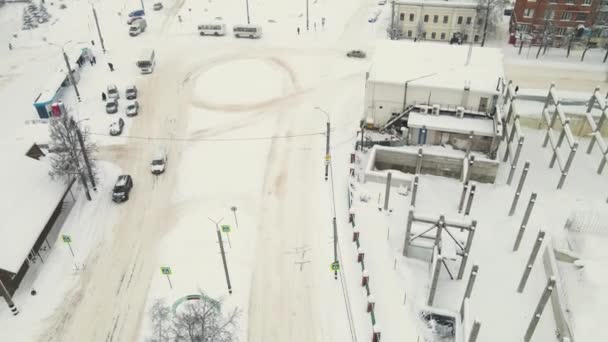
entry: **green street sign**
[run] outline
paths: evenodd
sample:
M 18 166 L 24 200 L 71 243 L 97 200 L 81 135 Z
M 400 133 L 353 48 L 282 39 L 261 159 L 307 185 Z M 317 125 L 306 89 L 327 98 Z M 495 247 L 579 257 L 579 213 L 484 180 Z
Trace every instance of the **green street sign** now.
M 171 275 L 172 273 L 172 271 L 170 267 L 160 267 L 161 271 L 162 274 L 165 275 Z
M 340 267 L 339 262 L 335 262 L 331 263 L 331 267 L 330 265 L 332 271 L 339 271 L 340 269 Z
M 68 235 L 62 235 L 62 239 L 64 243 L 71 243 L 71 241 L 72 241 L 70 236 Z
M 223 225 L 221 226 L 222 232 L 227 233 L 229 233 L 231 231 L 231 227 L 228 225 Z

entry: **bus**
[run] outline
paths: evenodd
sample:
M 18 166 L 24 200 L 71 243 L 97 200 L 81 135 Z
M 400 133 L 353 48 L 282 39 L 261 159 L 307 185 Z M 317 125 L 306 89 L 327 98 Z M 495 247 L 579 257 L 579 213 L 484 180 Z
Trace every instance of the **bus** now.
M 235 37 L 239 38 L 244 37 L 254 39 L 252 38 L 257 38 L 261 37 L 262 33 L 262 29 L 260 26 L 254 25 L 234 25 L 233 28 L 233 32 L 235 36 Z
M 219 24 L 203 24 L 198 26 L 198 30 L 200 35 L 202 36 L 207 35 L 212 35 L 216 36 L 225 35 L 225 31 L 226 31 L 225 26 L 226 25 L 222 24 L 217 23 Z
M 144 49 L 141 55 L 139 60 L 137 60 L 136 64 L 139 68 L 141 73 L 144 74 L 152 73 L 154 69 L 155 65 L 155 53 L 153 49 Z

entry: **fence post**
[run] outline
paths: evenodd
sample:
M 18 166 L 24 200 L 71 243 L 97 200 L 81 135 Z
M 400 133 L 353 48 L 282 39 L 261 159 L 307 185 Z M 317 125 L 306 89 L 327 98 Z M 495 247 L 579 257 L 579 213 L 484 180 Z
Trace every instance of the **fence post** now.
M 524 342 L 530 342 L 544 309 L 555 287 L 555 277 L 551 276 L 549 279 L 539 302 L 535 310 L 532 318 L 526 331 L 524 338 Z
M 471 271 L 466 287 L 460 310 L 460 314 L 462 318 L 464 314 L 464 306 L 465 300 L 470 298 L 472 291 L 476 278 L 478 271 L 478 265 L 473 265 Z
M 574 142 L 568 158 L 558 184 L 557 189 L 561 189 L 564 183 L 570 167 L 573 161 L 576 152 L 578 148 L 578 142 Z
M 477 220 L 473 220 L 470 227 L 469 226 L 469 231 L 462 258 L 461 259 L 461 263 L 458 274 L 457 278 L 458 280 L 462 279 L 465 270 L 473 240 L 477 224 Z
M 458 213 L 461 213 L 463 209 L 464 204 L 468 188 L 469 184 L 466 181 L 463 185 L 463 189 L 461 195 L 459 204 L 458 209 Z
M 541 230 L 539 232 L 526 266 L 518 287 L 517 292 L 522 293 L 525 287 L 527 280 L 532 269 L 537 256 L 545 236 L 545 232 Z
M 530 161 L 526 161 L 524 165 L 524 169 L 522 171 L 513 201 L 512 202 L 511 207 L 509 211 L 509 216 L 511 216 L 514 214 L 517 204 L 519 198 L 521 194 L 522 189 L 524 185 L 527 174 L 529 170 L 530 165 Z
M 388 210 L 389 200 L 390 194 L 390 190 L 392 174 L 391 172 L 388 172 L 387 176 L 385 194 L 384 209 L 385 211 Z
M 417 193 L 418 188 L 419 178 L 418 176 L 415 176 L 414 181 L 413 189 L 411 197 L 411 201 L 410 205 L 413 206 L 415 206 L 416 199 Z
M 468 199 L 466 208 L 465 212 L 465 216 L 470 214 L 470 212 L 474 197 L 476 190 L 476 184 L 472 184 Z
M 410 206 L 408 214 L 404 244 L 403 253 L 404 256 L 408 257 L 409 248 L 411 235 L 411 229 L 414 217 L 414 206 Z
M 529 220 L 531 213 L 535 203 L 537 197 L 537 193 L 532 193 L 521 224 L 520 227 L 513 249 L 513 251 L 517 251 L 519 247 Z
M 416 164 L 416 169 L 415 173 L 418 174 L 420 174 L 421 170 L 423 154 L 423 152 L 422 148 L 419 148 L 418 153 Z
M 437 251 L 436 257 L 436 261 L 432 276 L 431 286 L 427 303 L 428 306 L 432 306 L 437 286 L 440 270 L 442 258 Z

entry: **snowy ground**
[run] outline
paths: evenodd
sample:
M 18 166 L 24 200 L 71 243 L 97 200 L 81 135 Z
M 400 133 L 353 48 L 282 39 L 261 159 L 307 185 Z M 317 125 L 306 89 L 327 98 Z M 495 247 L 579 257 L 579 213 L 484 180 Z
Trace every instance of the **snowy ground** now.
M 373 55 L 374 39 L 384 37 L 391 7 L 385 5 L 377 24 L 368 24 L 367 17 L 376 1 L 310 1 L 310 28 L 306 31 L 305 2 L 249 1 L 252 23 L 263 25 L 263 38 L 256 40 L 197 36 L 196 25 L 219 18 L 228 25 L 247 22 L 243 1 L 164 0 L 164 10 L 147 14 L 148 30 L 136 39 L 127 36 L 126 13 L 139 6 L 139 1 L 94 1 L 108 52 L 102 53 L 88 2 L 64 0 L 67 10 L 48 6 L 54 20 L 38 29 L 12 36 L 18 30 L 22 4 L 10 4 L 0 9 L 0 46 L 13 45 L 13 50 L 0 49 L 0 102 L 11 104 L 0 131 L 0 140 L 44 141 L 44 124 L 22 124 L 37 117 L 32 102 L 45 84 L 44 75 L 62 64 L 60 49 L 42 40 L 65 46 L 67 50 L 89 45 L 97 57 L 97 66 L 83 65 L 80 89 L 82 100 L 79 104 L 69 88 L 64 101 L 80 121 L 91 130 L 99 146 L 98 159 L 103 161 L 103 184 L 90 204 L 79 198 L 59 234 L 72 233 L 77 261 L 87 267 L 74 273 L 70 253 L 60 244 L 53 245 L 46 264 L 37 266 L 14 297 L 22 313 L 15 318 L 0 304 L 1 341 L 142 341 L 149 335 L 148 308 L 156 297 L 170 302 L 201 290 L 243 310 L 240 340 L 259 341 L 338 341 L 371 339 L 371 325 L 365 304 L 347 218 L 348 159 L 362 107 L 365 75 L 370 61 L 347 59 L 344 55 L 349 49 L 363 49 Z M 405 263 L 396 264 L 398 272 L 392 270 L 401 242 L 391 228 L 389 249 L 381 249 L 385 231 L 380 229 L 369 255 L 372 277 L 389 277 L 378 297 L 378 319 L 386 340 L 408 339 L 420 335 L 406 315 L 415 315 L 424 282 L 410 282 Z M 480 278 L 471 304 L 483 324 L 481 340 L 513 312 L 495 313 L 494 307 L 506 306 L 513 296 L 491 296 L 489 280 L 500 275 L 491 265 L 491 250 L 479 249 L 477 257 L 486 280 Z M 341 265 L 340 279 L 335 280 L 328 266 L 333 259 L 331 182 L 323 182 L 325 115 L 314 107 L 318 106 L 329 113 L 332 126 L 332 156 Z M 101 93 L 109 83 L 118 85 L 124 99 L 124 87 L 134 83 L 139 89 L 140 116 L 125 118 L 123 98 L 119 114 L 105 115 Z M 109 192 L 117 173 L 131 173 L 135 185 L 130 200 L 118 206 L 109 201 Z M 214 225 L 209 218 L 233 225 L 230 235 L 223 234 L 234 294 L 228 295 Z M 542 180 L 547 171 L 544 165 L 530 175 L 542 185 L 540 198 L 551 192 L 551 202 L 585 200 L 589 186 L 568 188 L 569 197 L 552 193 Z M 156 70 L 150 75 L 139 75 L 134 62 L 141 48 L 154 47 L 158 59 Z M 457 182 L 422 180 L 421 203 L 430 203 L 433 192 L 453 192 Z M 167 172 L 157 178 L 149 173 L 150 156 L 159 146 L 169 150 Z M 484 186 L 476 203 L 490 211 L 494 202 L 512 190 L 500 185 L 495 193 Z M 447 282 L 439 291 L 438 303 L 452 311 L 458 297 L 449 297 L 462 286 Z M 108 122 L 121 115 L 128 124 L 122 137 L 108 137 Z M 485 216 L 480 226 L 517 226 L 515 222 Z M 172 289 L 159 266 L 172 267 Z M 493 234 L 480 229 L 479 240 L 493 241 Z M 573 173 L 567 184 L 594 174 L 588 170 L 581 177 Z M 530 286 L 525 298 L 537 298 L 536 287 Z M 521 269 L 519 262 L 508 263 L 508 272 Z M 408 295 L 407 306 L 401 306 L 404 287 Z M 237 206 L 238 228 L 230 207 Z M 111 73 L 105 63 L 112 62 L 117 70 Z M 518 336 L 521 319 L 510 336 Z M 506 283 L 501 293 L 510 293 L 511 285 Z M 39 291 L 35 297 L 29 295 L 31 287 Z M 522 251 L 514 259 L 526 258 Z M 426 265 L 416 264 L 420 272 Z

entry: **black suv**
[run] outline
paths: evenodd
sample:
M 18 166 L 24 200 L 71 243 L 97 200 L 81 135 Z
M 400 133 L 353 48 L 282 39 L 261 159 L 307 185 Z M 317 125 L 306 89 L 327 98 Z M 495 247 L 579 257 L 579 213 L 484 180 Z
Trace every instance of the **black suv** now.
M 129 193 L 133 186 L 132 176 L 128 175 L 120 175 L 117 180 L 115 185 L 113 189 L 112 198 L 113 202 L 121 202 L 129 200 Z

